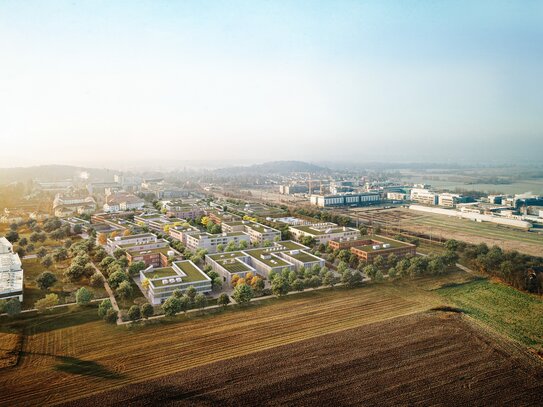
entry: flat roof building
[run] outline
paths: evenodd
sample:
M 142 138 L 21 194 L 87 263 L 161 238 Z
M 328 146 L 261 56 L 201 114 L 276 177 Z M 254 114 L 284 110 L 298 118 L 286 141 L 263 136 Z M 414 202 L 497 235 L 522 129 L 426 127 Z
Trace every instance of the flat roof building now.
M 210 265 L 212 269 L 218 273 L 223 277 L 223 281 L 230 285 L 232 276 L 236 274 L 241 277 L 245 277 L 248 272 L 259 275 L 268 279 L 271 272 L 280 272 L 285 268 L 293 270 L 297 270 L 302 267 L 309 268 L 316 264 L 320 267 L 324 266 L 325 260 L 313 255 L 307 251 L 307 247 L 296 242 L 290 241 L 282 241 L 280 242 L 275 242 L 272 247 L 242 250 L 238 251 L 212 254 L 206 256 L 206 264 Z
M 159 305 L 172 295 L 175 290 L 185 291 L 192 286 L 199 292 L 204 293 L 212 291 L 212 282 L 210 277 L 206 275 L 203 271 L 190 260 L 176 261 L 169 267 L 162 267 L 156 268 L 151 266 L 145 270 L 140 271 L 140 284 L 143 293 L 152 305 Z
M 332 223 L 321 223 L 323 224 L 318 224 L 298 226 L 290 226 L 289 229 L 293 236 L 298 240 L 300 240 L 306 236 L 314 238 L 316 242 L 325 244 L 332 240 L 359 237 L 361 232 L 357 229 L 348 227 L 341 227 Z
M 379 193 L 365 192 L 363 193 L 351 193 L 327 195 L 310 195 L 310 203 L 319 207 L 353 206 L 365 206 L 381 203 L 381 198 Z
M 359 259 L 371 264 L 377 256 L 381 256 L 385 258 L 392 254 L 400 258 L 409 255 L 416 255 L 416 246 L 412 244 L 376 235 L 374 236 L 365 236 L 358 239 L 348 239 L 342 240 L 340 239 L 331 241 L 327 244 L 335 250 L 338 249 L 349 249 L 351 253 L 355 254 Z

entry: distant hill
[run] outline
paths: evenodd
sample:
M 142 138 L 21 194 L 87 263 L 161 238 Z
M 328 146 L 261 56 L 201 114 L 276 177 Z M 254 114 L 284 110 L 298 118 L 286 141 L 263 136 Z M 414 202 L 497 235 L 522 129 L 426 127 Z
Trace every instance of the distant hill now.
M 305 162 L 299 161 L 275 161 L 261 164 L 257 164 L 248 166 L 243 166 L 224 168 L 216 170 L 214 171 L 218 173 L 226 173 L 230 175 L 257 175 L 276 174 L 301 173 L 322 173 L 331 172 L 328 168 Z
M 119 172 L 108 169 L 100 169 L 63 165 L 44 165 L 42 166 L 7 168 L 0 168 L 0 185 L 15 182 L 26 182 L 30 180 L 43 181 L 58 181 L 77 178 L 85 171 L 88 175 L 90 180 L 113 180 L 113 176 Z

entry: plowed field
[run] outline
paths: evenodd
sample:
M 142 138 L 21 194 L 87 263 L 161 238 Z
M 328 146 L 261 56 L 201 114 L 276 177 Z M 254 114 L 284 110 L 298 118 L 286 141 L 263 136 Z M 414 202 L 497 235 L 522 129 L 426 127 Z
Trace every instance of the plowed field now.
M 383 406 L 410 405 L 540 405 L 543 400 L 543 369 L 534 360 L 498 338 L 492 338 L 457 314 L 431 312 L 402 317 L 311 339 L 192 369 L 173 375 L 97 395 L 71 403 L 75 406 L 112 405 L 116 406 L 191 405 L 214 406 L 313 405 L 322 406 L 367 405 Z

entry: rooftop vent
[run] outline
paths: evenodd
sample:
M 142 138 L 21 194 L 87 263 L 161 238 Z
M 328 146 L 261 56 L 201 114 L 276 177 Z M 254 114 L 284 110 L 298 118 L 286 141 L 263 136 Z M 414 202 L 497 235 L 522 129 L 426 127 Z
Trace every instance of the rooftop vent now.
M 390 244 L 386 243 L 387 244 L 383 244 L 383 248 L 389 248 L 392 246 Z
M 374 245 L 372 246 L 373 250 L 377 250 L 381 248 L 381 246 L 379 245 Z
M 162 282 L 162 284 L 167 284 L 168 282 L 168 280 L 167 279 L 163 279 Z

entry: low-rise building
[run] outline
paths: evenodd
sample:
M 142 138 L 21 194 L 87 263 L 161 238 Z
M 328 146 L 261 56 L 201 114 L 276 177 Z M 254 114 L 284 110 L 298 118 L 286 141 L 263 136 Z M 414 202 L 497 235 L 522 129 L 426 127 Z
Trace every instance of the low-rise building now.
M 21 303 L 23 300 L 23 271 L 21 259 L 18 254 L 13 252 L 13 245 L 4 237 L 0 237 L 0 300 L 4 300 L 12 298 L 17 298 Z
M 171 297 L 175 290 L 185 291 L 192 286 L 199 292 L 205 293 L 212 291 L 212 282 L 210 277 L 208 276 L 190 260 L 176 261 L 169 267 L 162 267 L 156 268 L 152 266 L 144 270 L 140 271 L 140 285 L 144 294 L 148 299 L 151 304 L 156 305 L 162 304 L 167 298 Z
M 166 211 L 166 215 L 169 217 L 173 217 L 187 219 L 194 219 L 204 215 L 204 210 L 200 206 L 187 204 L 180 201 L 175 201 L 171 202 L 164 202 L 163 207 Z
M 175 251 L 167 245 L 159 247 L 145 247 L 143 248 L 135 246 L 126 249 L 126 256 L 130 264 L 137 262 L 144 262 L 147 267 L 152 266 L 156 268 L 161 267 L 167 267 L 169 258 L 175 256 Z M 157 244 L 152 244 L 144 246 L 154 246 Z
M 181 242 L 185 245 L 187 244 L 187 236 L 190 234 L 197 234 L 202 232 L 197 228 L 193 226 L 189 225 L 182 225 L 180 226 L 175 226 L 170 228 L 169 231 L 169 235 L 173 238 Z
M 427 205 L 438 205 L 438 199 L 439 195 L 436 193 L 423 188 L 413 188 L 411 191 L 410 200 L 416 202 L 421 203 Z
M 57 194 L 54 200 L 53 205 L 53 211 L 56 217 L 66 217 L 75 215 L 80 214 L 91 214 L 96 211 L 97 207 L 96 202 L 92 196 L 82 197 L 70 196 L 61 194 Z
M 186 234 L 186 246 L 189 250 L 196 251 L 202 249 L 206 249 L 208 253 L 215 253 L 219 250 L 216 248 L 220 245 L 226 246 L 232 242 L 237 246 L 244 240 L 248 246 L 251 240 L 249 236 L 243 232 L 233 232 L 227 233 L 225 232 L 217 234 L 212 234 L 205 232 L 201 232 L 199 233 L 190 233 Z
M 377 256 L 381 256 L 385 258 L 392 254 L 399 258 L 416 254 L 416 246 L 410 243 L 403 242 L 381 236 L 376 235 L 374 236 L 365 236 L 356 240 L 333 241 L 329 242 L 329 246 L 335 249 L 350 249 L 351 253 L 355 254 L 359 259 L 370 264 L 374 261 Z
M 332 240 L 359 237 L 361 232 L 357 229 L 348 227 L 341 227 L 331 223 L 323 223 L 321 224 L 317 224 L 302 226 L 290 226 L 289 229 L 292 235 L 298 240 L 300 240 L 307 236 L 312 237 L 316 242 L 325 244 Z
M 145 202 L 144 200 L 132 194 L 127 193 L 123 192 L 118 192 L 106 196 L 106 201 L 103 207 L 104 212 L 117 212 L 122 211 L 139 210 L 144 208 Z
M 106 250 L 113 252 L 117 248 L 121 248 L 126 249 L 127 247 L 134 246 L 138 245 L 139 246 L 157 242 L 162 241 L 162 239 L 158 239 L 157 236 L 151 233 L 143 233 L 139 234 L 124 236 L 117 236 L 112 238 L 108 238 L 106 245 Z
M 257 274 L 264 278 L 268 278 L 271 272 L 282 272 L 283 269 L 298 270 L 302 267 L 310 268 L 317 264 L 321 268 L 325 263 L 324 259 L 320 258 L 309 253 L 307 247 L 296 242 L 290 241 L 275 242 L 273 246 L 265 248 L 250 249 L 224 253 L 210 254 L 206 256 L 206 264 L 210 265 L 212 269 L 222 276 L 225 283 L 230 284 L 232 276 L 235 274 L 241 277 L 245 277 L 248 273 Z
M 250 239 L 253 244 L 261 244 L 266 241 L 274 242 L 281 239 L 281 232 L 278 230 L 261 224 L 256 222 L 244 221 L 223 221 L 221 225 L 223 232 L 244 232 L 250 236 Z

